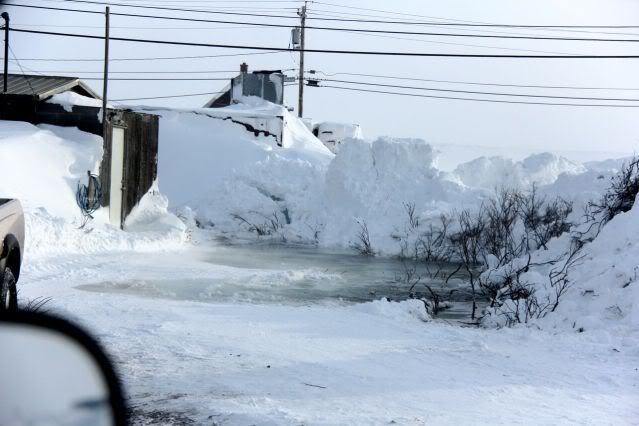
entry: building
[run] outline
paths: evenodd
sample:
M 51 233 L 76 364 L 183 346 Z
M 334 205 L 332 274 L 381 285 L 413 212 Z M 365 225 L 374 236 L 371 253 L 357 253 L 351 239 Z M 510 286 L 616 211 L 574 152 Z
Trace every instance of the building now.
M 100 205 L 108 207 L 111 224 L 121 227 L 128 214 L 150 188 L 157 176 L 157 167 L 159 120 L 158 116 L 125 109 L 107 108 L 108 124 L 104 141 L 104 152 L 100 167 L 100 177 L 103 191 Z M 102 100 L 91 88 L 76 77 L 9 74 L 7 92 L 0 94 L 0 120 L 28 121 L 33 124 L 49 124 L 58 126 L 75 127 L 86 132 L 103 136 L 102 111 Z
M 238 103 L 243 96 L 256 96 L 277 105 L 283 105 L 284 99 L 284 88 L 285 76 L 281 70 L 271 71 L 255 71 L 248 73 L 248 64 L 244 63 L 240 65 L 240 74 L 232 79 L 226 87 L 219 94 L 204 105 L 204 108 L 212 108 L 223 107 Z

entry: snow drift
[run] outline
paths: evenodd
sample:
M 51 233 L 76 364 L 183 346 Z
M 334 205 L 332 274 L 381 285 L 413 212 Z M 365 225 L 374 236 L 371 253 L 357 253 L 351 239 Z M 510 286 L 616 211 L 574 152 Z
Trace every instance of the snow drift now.
M 188 110 L 159 110 L 153 112 L 161 115 L 159 169 L 159 186 L 169 199 L 170 207 L 175 210 L 192 209 L 197 222 L 228 237 L 249 237 L 253 235 L 289 242 L 316 243 L 327 247 L 334 246 L 349 247 L 356 238 L 358 223 L 366 223 L 375 249 L 383 254 L 395 254 L 399 248 L 390 235 L 405 225 L 405 203 L 414 204 L 417 214 L 424 220 L 458 209 L 479 204 L 500 187 L 527 189 L 534 184 L 541 185 L 544 193 L 562 192 L 568 194 L 571 201 L 582 203 L 598 191 L 600 170 L 587 175 L 584 166 L 549 153 L 534 155 L 517 162 L 500 157 L 480 158 L 459 166 L 452 172 L 443 172 L 437 166 L 437 153 L 424 140 L 383 138 L 371 142 L 358 139 L 348 139 L 335 156 L 310 132 L 303 122 L 282 107 L 253 98 L 246 98 L 244 103 L 225 108 Z M 234 114 L 282 116 L 285 123 L 285 145 L 279 148 L 274 138 L 253 132 L 227 118 Z
M 97 174 L 102 156 L 102 138 L 76 129 L 45 125 L 36 126 L 22 122 L 0 121 L 0 158 L 2 162 L 0 169 L 0 196 L 20 199 L 25 212 L 26 222 L 26 256 L 64 252 L 86 252 L 106 250 L 129 249 L 149 250 L 178 245 L 185 239 L 184 224 L 167 211 L 167 201 L 153 188 L 142 200 L 127 219 L 127 225 L 133 233 L 122 232 L 108 224 L 108 209 L 101 208 L 94 214 L 95 218 L 86 229 L 78 229 L 82 217 L 74 199 L 78 181 L 86 182 L 87 170 Z

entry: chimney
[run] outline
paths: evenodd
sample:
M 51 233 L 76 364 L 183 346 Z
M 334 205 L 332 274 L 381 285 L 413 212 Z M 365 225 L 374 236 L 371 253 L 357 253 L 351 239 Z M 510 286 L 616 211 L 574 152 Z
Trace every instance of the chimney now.
M 240 71 L 243 75 L 244 74 L 248 73 L 248 64 L 245 63 L 245 62 L 240 65 Z

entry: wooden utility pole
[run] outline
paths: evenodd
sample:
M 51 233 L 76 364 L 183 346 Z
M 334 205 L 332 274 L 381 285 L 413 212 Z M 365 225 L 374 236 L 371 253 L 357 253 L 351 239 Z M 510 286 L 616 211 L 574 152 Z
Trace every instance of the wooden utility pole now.
M 3 91 L 5 94 L 8 90 L 8 66 L 9 44 L 9 24 L 10 20 L 8 12 L 3 12 L 1 15 L 5 22 L 5 30 L 4 53 L 4 60 Z
M 301 18 L 300 48 L 299 75 L 298 105 L 298 117 L 303 117 L 303 105 L 304 83 L 304 60 L 305 38 L 305 27 L 306 11 L 307 7 L 305 2 L 301 9 L 298 13 Z
M 107 121 L 107 101 L 108 79 L 109 51 L 109 29 L 110 25 L 109 21 L 110 15 L 110 8 L 107 6 L 105 10 L 105 41 L 104 64 L 103 87 L 103 101 L 102 114 L 103 134 L 103 138 L 106 143 L 108 126 Z

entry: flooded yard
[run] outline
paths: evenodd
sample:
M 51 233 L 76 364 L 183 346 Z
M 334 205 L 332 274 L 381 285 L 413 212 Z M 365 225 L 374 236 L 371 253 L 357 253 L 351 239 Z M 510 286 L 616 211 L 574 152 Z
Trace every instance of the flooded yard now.
M 186 268 L 178 267 L 185 272 L 179 276 L 146 278 L 142 276 L 119 281 L 105 281 L 83 284 L 77 288 L 95 292 L 112 292 L 147 297 L 222 303 L 272 303 L 290 305 L 341 305 L 365 302 L 387 298 L 391 300 L 404 300 L 409 298 L 411 284 L 420 279 L 413 291 L 417 297 L 428 297 L 427 284 L 445 300 L 452 303 L 451 309 L 441 313 L 441 318 L 461 318 L 468 315 L 470 294 L 461 280 L 451 280 L 447 285 L 428 277 L 437 266 L 386 257 L 361 256 L 347 250 L 330 250 L 307 246 L 289 246 L 266 244 L 246 245 L 221 245 L 175 254 L 175 262 L 180 265 L 182 256 L 193 262 L 227 268 L 229 273 L 208 275 L 204 273 L 189 274 Z M 406 270 L 414 268 L 412 281 L 407 280 Z M 443 266 L 444 271 L 456 270 L 456 264 Z

